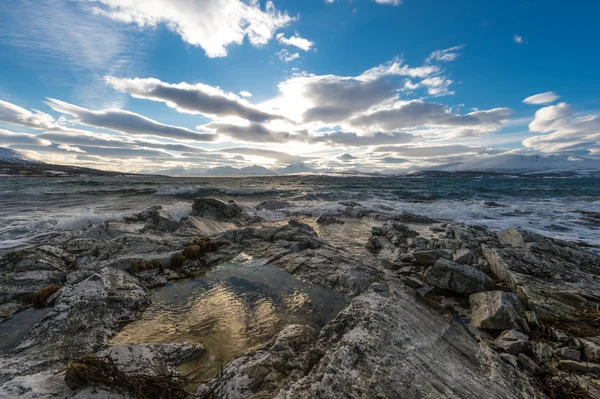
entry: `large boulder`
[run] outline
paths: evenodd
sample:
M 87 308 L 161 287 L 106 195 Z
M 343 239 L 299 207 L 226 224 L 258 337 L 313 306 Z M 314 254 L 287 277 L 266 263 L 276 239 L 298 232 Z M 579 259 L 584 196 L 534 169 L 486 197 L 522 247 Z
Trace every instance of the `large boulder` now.
M 160 206 L 152 207 L 148 213 L 147 218 L 145 222 L 144 230 L 155 230 L 167 232 L 172 232 L 177 230 L 180 226 L 179 222 L 176 220 Z
M 259 210 L 269 210 L 269 211 L 285 209 L 285 208 L 289 208 L 291 206 L 289 202 L 287 201 L 276 199 L 272 199 L 261 202 L 255 207 Z
M 490 291 L 471 295 L 469 299 L 472 309 L 472 321 L 475 326 L 479 328 L 499 330 L 512 329 L 528 332 L 529 328 L 525 318 L 524 309 L 518 297 L 512 293 L 501 291 Z
M 435 264 L 438 260 L 442 258 L 450 260 L 452 259 L 452 253 L 448 251 L 444 250 L 428 250 L 426 251 L 416 251 L 412 252 L 413 256 L 420 265 L 425 266 L 431 266 Z
M 322 212 L 315 220 L 317 224 L 325 225 L 336 224 L 344 224 L 345 222 L 326 212 Z
M 243 212 L 243 208 L 234 201 L 230 201 L 227 203 L 214 198 L 196 198 L 192 207 L 193 209 L 193 215 L 208 219 L 217 220 L 231 220 L 241 216 Z
M 463 294 L 471 294 L 490 290 L 494 289 L 495 285 L 494 281 L 484 273 L 471 266 L 459 264 L 447 259 L 441 258 L 435 262 L 435 264 L 428 269 L 425 275 L 426 282 L 435 287 Z

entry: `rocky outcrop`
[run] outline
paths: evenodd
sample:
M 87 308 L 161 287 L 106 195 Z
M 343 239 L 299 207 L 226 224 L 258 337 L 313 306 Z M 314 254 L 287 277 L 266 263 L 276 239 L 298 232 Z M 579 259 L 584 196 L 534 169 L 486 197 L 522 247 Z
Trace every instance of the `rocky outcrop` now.
M 504 248 L 500 247 L 482 246 L 483 254 L 488 262 L 495 277 L 504 282 L 520 297 L 528 308 L 536 311 L 544 322 L 567 321 L 576 317 L 581 312 L 594 312 L 600 304 L 600 256 L 566 242 L 552 239 L 537 234 L 515 229 L 507 229 L 498 233 L 499 241 L 508 246 Z
M 226 203 L 214 198 L 195 198 L 193 206 L 193 215 L 208 219 L 217 220 L 224 220 L 226 221 L 238 218 L 243 212 L 243 208 L 233 201 Z
M 425 278 L 427 283 L 438 288 L 451 291 L 462 294 L 470 294 L 487 291 L 494 289 L 495 285 L 494 281 L 484 273 L 470 266 L 459 264 L 449 260 L 441 258 L 431 267 L 426 271 Z
M 168 232 L 172 232 L 177 230 L 180 226 L 179 222 L 172 217 L 160 206 L 156 206 L 148 210 L 146 215 L 145 222 L 144 230 L 154 230 Z
M 73 264 L 75 257 L 61 248 L 48 245 L 44 245 L 34 249 L 10 252 L 0 258 L 0 304 L 11 301 L 31 301 L 31 295 L 36 291 L 47 285 L 62 283 L 69 267 Z
M 325 212 L 323 212 L 316 218 L 315 222 L 318 224 L 324 225 L 337 224 L 343 224 L 346 223 L 342 220 L 337 218 L 332 215 Z
M 256 206 L 256 209 L 261 210 L 269 210 L 269 211 L 285 209 L 286 208 L 288 208 L 292 205 L 287 201 L 275 199 L 271 199 L 271 200 L 264 201 L 260 203 Z

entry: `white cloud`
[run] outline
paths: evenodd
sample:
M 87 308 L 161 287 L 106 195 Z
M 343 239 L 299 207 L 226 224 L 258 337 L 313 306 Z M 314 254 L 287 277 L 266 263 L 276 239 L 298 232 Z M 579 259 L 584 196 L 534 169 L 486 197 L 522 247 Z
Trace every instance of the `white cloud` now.
M 514 35 L 513 40 L 516 44 L 526 44 L 526 42 L 524 38 L 522 36 L 518 35 Z
M 6 101 L 0 100 L 0 122 L 4 122 L 16 125 L 18 125 L 34 129 L 51 129 L 59 126 L 56 120 L 50 115 L 40 111 L 33 110 L 33 112 Z
M 279 117 L 253 107 L 248 101 L 242 99 L 233 93 L 226 93 L 219 88 L 203 84 L 191 84 L 185 83 L 171 84 L 152 78 L 142 79 L 138 78 L 132 79 L 122 79 L 108 76 L 105 81 L 117 90 L 127 93 L 136 98 L 163 102 L 180 112 L 194 114 L 200 114 L 213 118 L 233 116 L 256 122 L 262 122 Z
M 54 99 L 48 99 L 47 105 L 56 111 L 65 114 L 71 115 L 77 118 L 75 122 L 84 125 L 108 129 L 127 134 L 149 136 L 155 136 L 192 141 L 212 141 L 214 137 L 210 134 L 202 134 L 186 128 L 163 124 L 138 114 L 131 112 L 118 109 L 111 109 L 95 111 L 91 110 Z
M 300 54 L 298 52 L 292 53 L 285 49 L 283 49 L 277 53 L 277 55 L 281 61 L 288 62 L 292 61 L 295 59 L 299 58 Z
M 429 57 L 427 58 L 426 62 L 429 63 L 436 61 L 443 62 L 448 62 L 456 60 L 459 56 L 461 50 L 466 46 L 462 45 L 458 45 L 453 47 L 442 50 L 438 50 L 431 53 Z
M 546 92 L 530 96 L 523 100 L 523 103 L 528 104 L 533 104 L 537 105 L 551 103 L 557 100 L 557 99 L 561 97 L 551 91 L 550 92 Z
M 576 116 L 572 107 L 565 103 L 544 107 L 537 111 L 534 119 L 529 126 L 529 131 L 540 134 L 523 140 L 523 145 L 541 152 L 552 153 L 566 153 L 576 155 L 585 155 L 600 156 L 600 115 L 592 115 Z
M 33 134 L 23 133 L 17 133 L 2 129 L 0 129 L 0 145 L 9 146 L 15 144 L 29 144 L 33 145 L 42 146 L 42 147 L 51 145 L 53 143 L 51 141 L 40 138 Z
M 240 91 L 239 94 L 243 97 L 251 97 L 253 96 L 252 93 L 251 93 L 247 91 Z
M 392 152 L 406 157 L 415 158 L 432 158 L 436 157 L 460 155 L 471 154 L 494 154 L 498 152 L 498 150 L 482 147 L 471 147 L 463 145 L 446 145 L 444 146 L 416 146 L 412 147 L 396 146 L 386 146 L 378 147 L 373 150 L 376 152 Z
M 375 0 L 376 3 L 381 4 L 385 4 L 397 6 L 401 4 L 402 2 L 402 0 Z
M 289 46 L 293 46 L 301 49 L 305 51 L 309 51 L 314 44 L 315 43 L 307 39 L 301 37 L 297 34 L 287 39 L 283 33 L 279 33 L 277 36 L 277 40 L 280 44 Z
M 267 1 L 263 10 L 258 0 L 204 0 L 200 1 L 190 0 L 92 0 L 97 6 L 92 9 L 96 14 L 103 15 L 117 21 L 130 24 L 134 24 L 142 28 L 154 28 L 162 24 L 181 37 L 186 43 L 203 48 L 208 57 L 222 57 L 227 55 L 227 46 L 234 44 L 240 45 L 246 37 L 253 46 L 262 46 L 269 42 L 277 29 L 287 26 L 294 18 L 276 9 L 272 1 Z

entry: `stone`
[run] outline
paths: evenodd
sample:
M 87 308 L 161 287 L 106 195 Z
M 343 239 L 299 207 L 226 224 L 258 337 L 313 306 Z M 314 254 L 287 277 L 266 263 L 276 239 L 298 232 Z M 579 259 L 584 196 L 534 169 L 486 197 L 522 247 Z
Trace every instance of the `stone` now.
M 433 246 L 432 245 L 431 241 L 425 238 L 421 237 L 414 237 L 416 238 L 409 239 L 408 242 L 408 246 L 411 247 L 415 248 L 420 251 L 424 251 L 429 249 Z
M 548 343 L 539 341 L 533 341 L 531 347 L 533 356 L 538 363 L 541 364 L 548 362 L 552 358 L 553 352 L 553 348 Z
M 439 222 L 435 220 L 428 217 L 414 214 L 406 212 L 402 212 L 404 213 L 394 215 L 392 216 L 393 220 L 398 221 L 403 223 L 424 224 L 434 224 Z
M 499 355 L 502 360 L 514 367 L 518 367 L 518 358 L 515 356 L 508 353 L 502 353 Z
M 425 283 L 421 280 L 415 277 L 411 276 L 407 276 L 402 278 L 402 281 L 408 286 L 414 289 L 420 289 L 425 286 Z
M 440 258 L 451 260 L 453 255 L 448 251 L 442 250 L 430 250 L 428 251 L 416 251 L 412 252 L 413 257 L 415 258 L 418 263 L 424 266 L 431 266 L 435 264 Z
M 12 318 L 13 313 L 14 314 L 20 309 L 22 305 L 20 303 L 16 302 L 11 302 L 0 305 L 0 323 L 11 318 Z
M 515 329 L 526 332 L 530 331 L 524 317 L 524 309 L 518 297 L 511 293 L 500 291 L 491 291 L 487 292 L 477 293 L 470 296 L 469 300 L 472 308 L 472 320 L 474 325 L 479 328 L 490 329 Z
M 600 362 L 600 345 L 599 343 L 600 339 L 596 338 L 577 338 L 578 341 L 583 349 L 583 356 L 585 361 L 592 362 Z
M 555 328 L 552 328 L 551 331 L 552 336 L 556 341 L 561 342 L 567 342 L 570 340 L 570 336 L 559 330 Z
M 456 263 L 450 260 L 441 258 L 435 262 L 435 264 L 428 269 L 425 275 L 425 279 L 427 283 L 441 289 L 448 290 L 458 293 L 466 294 L 470 294 L 492 290 L 495 286 L 494 281 L 482 272 L 470 266 Z
M 318 216 L 316 220 L 315 220 L 317 224 L 325 225 L 336 224 L 344 224 L 345 222 L 325 212 L 323 212 Z
M 461 249 L 455 254 L 454 255 L 454 262 L 461 264 L 472 265 L 476 263 L 476 259 L 477 259 L 476 255 L 470 250 L 466 249 Z
M 193 211 L 193 215 L 208 219 L 217 220 L 222 220 L 226 221 L 234 219 L 241 216 L 243 212 L 243 208 L 233 201 L 226 203 L 214 198 L 203 198 L 196 198 L 192 207 Z
M 180 223 L 176 220 L 160 206 L 157 206 L 150 209 L 147 214 L 147 218 L 143 230 L 154 230 L 166 232 L 173 232 L 180 228 Z
M 535 376 L 540 376 L 546 374 L 546 372 L 532 359 L 523 353 L 519 353 L 518 357 L 518 361 L 523 367 L 527 371 Z
M 531 327 L 539 327 L 543 324 L 542 323 L 539 317 L 535 311 L 525 311 L 526 319 L 528 323 Z
M 96 239 L 90 238 L 77 238 L 72 240 L 65 244 L 65 250 L 71 253 L 78 253 L 90 250 L 99 245 L 101 241 Z
M 372 236 L 367 242 L 365 246 L 367 249 L 372 250 L 378 250 L 382 248 L 384 246 L 380 237 L 378 236 Z
M 501 349 L 510 354 L 516 355 L 522 351 L 526 346 L 528 344 L 529 338 L 527 335 L 515 330 L 506 330 L 499 335 L 493 342 L 493 346 L 499 349 Z
M 558 367 L 563 371 L 571 371 L 583 373 L 587 373 L 600 374 L 600 364 L 591 363 L 572 360 L 559 360 Z
M 560 348 L 555 351 L 554 353 L 559 357 L 565 359 L 579 361 L 581 358 L 581 352 L 575 349 L 564 347 L 565 348 Z
M 525 247 L 525 243 L 521 233 L 517 229 L 513 228 L 510 228 L 498 231 L 497 235 L 499 240 L 502 244 L 507 245 L 523 248 Z

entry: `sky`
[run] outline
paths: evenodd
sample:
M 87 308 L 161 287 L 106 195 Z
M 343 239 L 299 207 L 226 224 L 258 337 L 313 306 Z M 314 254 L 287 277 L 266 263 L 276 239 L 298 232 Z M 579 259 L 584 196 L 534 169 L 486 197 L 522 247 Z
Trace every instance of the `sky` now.
M 300 165 L 322 171 L 367 171 L 390 172 L 498 157 L 507 154 L 565 155 L 572 159 L 600 157 L 600 80 L 598 76 L 599 2 L 582 0 L 575 5 L 553 0 L 507 0 L 270 0 L 18 0 L 0 2 L 0 147 L 10 148 L 41 161 L 128 172 L 201 173 L 206 169 L 224 166 L 239 168 L 258 165 L 273 169 Z

